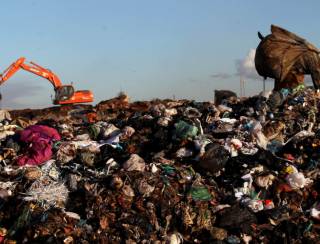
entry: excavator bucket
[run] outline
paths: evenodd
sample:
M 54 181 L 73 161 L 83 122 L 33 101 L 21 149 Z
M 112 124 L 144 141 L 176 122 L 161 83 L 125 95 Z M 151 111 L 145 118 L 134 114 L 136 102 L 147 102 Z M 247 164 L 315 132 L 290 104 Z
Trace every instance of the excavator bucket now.
M 74 90 L 73 86 L 69 85 L 64 85 L 66 86 L 59 87 L 56 91 L 55 100 L 52 102 L 57 105 L 69 104 L 82 103 L 88 103 L 93 102 L 93 94 L 92 92 L 88 90 L 84 90 L 74 91 Z

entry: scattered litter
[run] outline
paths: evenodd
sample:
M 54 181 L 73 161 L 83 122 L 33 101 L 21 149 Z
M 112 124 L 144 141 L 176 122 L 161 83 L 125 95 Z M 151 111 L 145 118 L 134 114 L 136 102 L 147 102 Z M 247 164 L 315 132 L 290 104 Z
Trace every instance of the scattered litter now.
M 319 193 L 320 123 L 311 111 L 320 106 L 320 98 L 312 88 L 304 87 L 295 92 L 281 91 L 281 102 L 276 104 L 277 95 L 266 94 L 240 99 L 234 93 L 225 91 L 217 92 L 216 103 L 181 100 L 159 100 L 130 103 L 126 97 L 113 98 L 96 106 L 96 118 L 90 121 L 85 119 L 84 108 L 81 116 L 73 112 L 66 113 L 58 109 L 15 111 L 0 113 L 3 118 L 0 127 L 0 243 L 152 243 L 315 243 L 320 239 L 318 224 L 320 218 Z

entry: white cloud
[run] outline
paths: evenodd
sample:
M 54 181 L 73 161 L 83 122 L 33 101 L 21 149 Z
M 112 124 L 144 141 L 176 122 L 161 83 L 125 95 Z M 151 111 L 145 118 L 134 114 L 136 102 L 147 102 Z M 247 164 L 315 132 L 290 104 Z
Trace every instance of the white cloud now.
M 254 61 L 256 49 L 250 49 L 247 55 L 244 59 L 236 60 L 235 65 L 236 65 L 237 75 L 240 76 L 244 79 L 261 80 L 262 78 L 263 77 L 259 76 L 256 70 Z

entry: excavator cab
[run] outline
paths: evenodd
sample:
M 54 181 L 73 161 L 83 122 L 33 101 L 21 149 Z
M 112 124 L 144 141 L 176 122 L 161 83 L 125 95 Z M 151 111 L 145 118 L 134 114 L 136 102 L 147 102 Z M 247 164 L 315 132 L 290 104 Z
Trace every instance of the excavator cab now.
M 64 85 L 55 89 L 55 98 L 53 102 L 56 105 L 69 104 L 82 103 L 86 103 L 93 102 L 93 95 L 91 91 L 87 90 L 74 91 L 74 87 L 71 85 Z
M 74 92 L 74 87 L 70 85 L 64 85 L 66 86 L 62 86 L 56 89 L 55 90 L 55 101 L 65 101 L 69 99 L 73 96 Z

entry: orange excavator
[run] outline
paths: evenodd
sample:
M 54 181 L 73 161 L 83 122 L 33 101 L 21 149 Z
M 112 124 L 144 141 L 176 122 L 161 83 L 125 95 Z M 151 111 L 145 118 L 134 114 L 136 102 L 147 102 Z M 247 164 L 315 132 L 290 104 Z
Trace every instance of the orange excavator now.
M 8 67 L 0 76 L 0 86 L 7 80 L 11 77 L 20 69 L 22 69 L 30 72 L 47 79 L 53 85 L 55 92 L 55 97 L 52 104 L 58 105 L 93 102 L 93 96 L 92 92 L 88 90 L 84 90 L 74 91 L 74 87 L 71 85 L 63 85 L 57 75 L 48 69 L 42 67 L 32 62 L 28 63 L 25 62 L 25 58 L 22 57 Z

